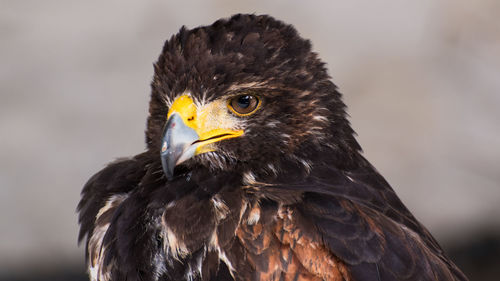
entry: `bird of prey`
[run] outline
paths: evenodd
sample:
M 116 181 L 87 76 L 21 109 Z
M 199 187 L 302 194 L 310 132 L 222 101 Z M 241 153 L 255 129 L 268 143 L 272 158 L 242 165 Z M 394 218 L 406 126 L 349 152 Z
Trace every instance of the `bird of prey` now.
M 78 207 L 80 228 L 79 240 L 86 240 L 86 254 L 90 280 L 276 280 L 380 281 L 407 280 L 468 280 L 447 256 L 426 228 L 420 224 L 404 205 L 387 182 L 363 156 L 347 118 L 346 108 L 323 63 L 311 49 L 310 42 L 300 37 L 293 27 L 266 15 L 238 15 L 190 30 L 183 27 L 166 42 L 155 66 L 146 132 L 146 151 L 133 157 L 115 161 L 93 176 L 84 186 Z

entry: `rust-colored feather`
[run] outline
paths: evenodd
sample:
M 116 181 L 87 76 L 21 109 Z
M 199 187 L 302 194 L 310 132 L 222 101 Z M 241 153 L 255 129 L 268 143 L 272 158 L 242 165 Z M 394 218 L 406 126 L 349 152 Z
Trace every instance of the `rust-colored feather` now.
M 254 280 L 267 281 L 283 280 L 338 281 L 347 281 L 351 280 L 344 264 L 334 256 L 324 246 L 308 237 L 295 225 L 292 211 L 285 208 L 273 208 L 274 216 L 269 217 L 270 221 L 266 221 L 266 216 L 255 222 L 255 215 L 264 213 L 259 204 L 255 204 L 247 210 L 235 232 L 247 252 L 247 259 L 255 272 Z

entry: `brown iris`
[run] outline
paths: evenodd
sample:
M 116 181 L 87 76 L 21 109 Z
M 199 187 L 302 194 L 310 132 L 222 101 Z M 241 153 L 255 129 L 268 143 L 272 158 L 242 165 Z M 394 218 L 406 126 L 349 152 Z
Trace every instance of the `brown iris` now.
M 251 114 L 256 111 L 260 103 L 258 98 L 254 96 L 250 95 L 239 95 L 229 100 L 229 108 L 236 114 L 240 116 L 246 116 Z

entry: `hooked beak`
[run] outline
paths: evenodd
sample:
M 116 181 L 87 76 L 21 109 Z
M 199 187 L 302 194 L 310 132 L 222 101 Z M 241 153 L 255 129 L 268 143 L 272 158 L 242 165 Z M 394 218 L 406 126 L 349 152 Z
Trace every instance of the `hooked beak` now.
M 195 142 L 200 139 L 195 130 L 185 125 L 180 116 L 176 113 L 169 118 L 164 130 L 163 135 L 161 153 L 161 161 L 164 172 L 168 179 L 172 179 L 175 166 L 194 156 L 196 148 Z
M 168 180 L 172 180 L 174 173 L 174 168 L 178 165 L 196 155 L 212 151 L 214 151 L 214 147 L 207 145 L 226 139 L 242 136 L 244 131 L 219 128 L 223 122 L 217 118 L 225 118 L 213 113 L 219 111 L 210 109 L 210 104 L 201 110 L 198 110 L 190 97 L 186 95 L 182 95 L 176 99 L 169 110 L 167 122 L 163 131 L 161 153 L 161 161 L 164 172 Z

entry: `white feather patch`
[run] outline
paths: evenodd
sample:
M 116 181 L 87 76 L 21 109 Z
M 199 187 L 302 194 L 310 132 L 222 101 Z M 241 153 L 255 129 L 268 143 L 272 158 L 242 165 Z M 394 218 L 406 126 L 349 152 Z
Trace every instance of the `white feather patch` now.
M 219 195 L 216 195 L 210 199 L 214 207 L 217 220 L 222 220 L 226 218 L 230 211 L 228 207 Z
M 107 267 L 108 271 L 104 271 L 103 266 L 104 259 L 106 248 L 103 244 L 103 240 L 106 233 L 110 225 L 109 221 L 103 224 L 99 225 L 97 224 L 101 216 L 106 212 L 112 208 L 116 208 L 120 204 L 128 197 L 128 194 L 115 194 L 110 197 L 106 202 L 106 203 L 98 212 L 96 216 L 96 225 L 92 234 L 88 242 L 88 253 L 90 258 L 88 272 L 92 281 L 105 281 L 110 280 L 110 267 Z

